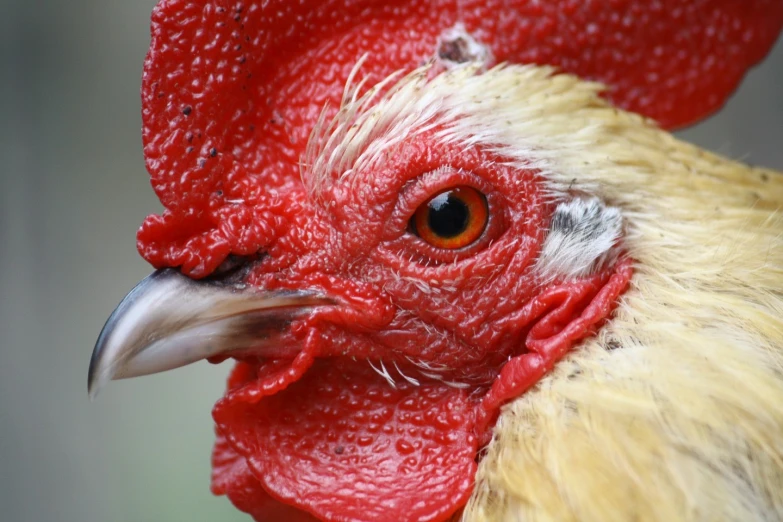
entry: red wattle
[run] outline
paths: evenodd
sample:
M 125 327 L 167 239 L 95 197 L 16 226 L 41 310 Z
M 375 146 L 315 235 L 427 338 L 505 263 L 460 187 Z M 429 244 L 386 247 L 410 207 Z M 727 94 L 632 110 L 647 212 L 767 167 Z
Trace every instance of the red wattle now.
M 249 469 L 246 460 L 235 451 L 222 435 L 218 432 L 212 456 L 212 492 L 216 495 L 226 495 L 237 508 L 259 521 L 312 522 L 318 522 L 313 516 L 292 506 L 279 501 L 271 497 L 264 489 Z
M 399 381 L 394 389 L 364 362 L 330 359 L 317 362 L 304 376 L 283 391 L 257 402 L 246 402 L 241 394 L 229 393 L 212 411 L 221 435 L 213 459 L 217 465 L 213 474 L 213 491 L 230 495 L 236 506 L 263 520 L 269 510 L 277 509 L 263 494 L 327 520 L 392 522 L 443 521 L 463 506 L 472 490 L 476 466 L 477 438 L 474 434 L 474 414 L 476 402 L 466 392 L 436 382 L 422 383 L 420 387 Z M 229 384 L 236 387 L 241 380 L 247 379 L 245 386 L 257 386 L 248 365 L 240 364 Z M 243 466 L 232 457 L 240 455 L 260 487 L 251 482 Z

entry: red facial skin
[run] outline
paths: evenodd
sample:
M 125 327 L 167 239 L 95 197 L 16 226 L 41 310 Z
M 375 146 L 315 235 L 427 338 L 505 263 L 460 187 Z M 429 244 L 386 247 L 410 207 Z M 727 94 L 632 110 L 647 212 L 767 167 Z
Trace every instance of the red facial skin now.
M 291 353 L 289 346 L 302 349 L 293 360 L 261 360 L 247 356 L 232 378 L 228 393 L 213 410 L 220 439 L 216 453 L 215 491 L 235 495 L 235 488 L 223 475 L 237 476 L 237 456 L 244 457 L 247 468 L 239 480 L 242 485 L 255 476 L 269 496 L 330 520 L 444 520 L 462 506 L 471 492 L 478 448 L 487 443 L 499 406 L 532 386 L 572 345 L 606 317 L 631 276 L 627 260 L 592 276 L 564 282 L 542 282 L 534 267 L 554 206 L 542 196 L 543 182 L 536 171 L 506 167 L 503 160 L 485 152 L 437 142 L 431 135 L 422 135 L 388 151 L 376 166 L 325 186 L 318 198 L 296 199 L 288 208 L 295 223 L 266 252 L 247 278 L 248 283 L 264 289 L 311 289 L 337 298 L 338 305 L 320 308 L 293 325 L 280 341 L 281 353 Z M 460 250 L 439 250 L 409 232 L 408 222 L 432 194 L 454 186 L 471 186 L 487 196 L 490 219 L 482 237 Z M 392 385 L 371 368 L 388 370 Z M 247 510 L 245 492 L 234 503 Z M 263 509 L 280 509 L 265 499 Z M 222 464 L 230 454 L 230 471 Z M 251 512 L 262 518 L 256 505 Z
M 229 255 L 262 255 L 246 281 L 261 288 L 319 289 L 339 301 L 295 323 L 280 343 L 301 350 L 293 360 L 242 359 L 231 376 L 227 393 L 214 409 L 218 438 L 213 458 L 213 489 L 259 520 L 333 520 L 445 520 L 462 507 L 471 492 L 478 448 L 486 443 L 500 405 L 532 387 L 576 342 L 594 331 L 609 314 L 631 276 L 630 261 L 623 259 L 602 272 L 577 281 L 543 283 L 532 269 L 554 209 L 541 195 L 542 181 L 534 170 L 513 170 L 482 150 L 457 150 L 425 136 L 391 151 L 381 165 L 325 187 L 321 198 L 311 198 L 299 180 L 299 160 L 324 103 L 336 108 L 350 70 L 364 53 L 369 53 L 361 72 L 369 76 L 368 86 L 399 69 L 411 70 L 436 54 L 438 36 L 459 21 L 479 41 L 489 46 L 496 62 L 545 63 L 612 85 L 607 97 L 619 105 L 655 118 L 668 128 L 689 123 L 715 110 L 735 87 L 746 68 L 764 56 L 781 28 L 783 1 L 736 2 L 725 0 L 640 2 L 502 1 L 417 1 L 221 2 L 168 0 L 156 7 L 142 89 L 145 155 L 154 187 L 167 211 L 147 218 L 138 235 L 139 252 L 156 267 L 175 266 L 194 278 L 207 276 Z M 409 233 L 406 225 L 418 206 L 439 190 L 466 184 L 487 194 L 491 221 L 478 241 L 458 251 L 437 250 Z M 370 363 L 392 374 L 396 388 L 371 369 Z

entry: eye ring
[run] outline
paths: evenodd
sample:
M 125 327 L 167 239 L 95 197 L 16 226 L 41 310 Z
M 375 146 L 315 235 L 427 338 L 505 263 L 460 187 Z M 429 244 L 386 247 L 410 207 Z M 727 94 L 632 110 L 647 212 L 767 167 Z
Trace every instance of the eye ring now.
M 410 220 L 409 228 L 412 233 L 431 245 L 437 248 L 448 250 L 456 250 L 469 246 L 478 240 L 483 234 L 489 222 L 489 209 L 486 196 L 475 188 L 465 185 L 458 185 L 438 192 L 417 208 Z

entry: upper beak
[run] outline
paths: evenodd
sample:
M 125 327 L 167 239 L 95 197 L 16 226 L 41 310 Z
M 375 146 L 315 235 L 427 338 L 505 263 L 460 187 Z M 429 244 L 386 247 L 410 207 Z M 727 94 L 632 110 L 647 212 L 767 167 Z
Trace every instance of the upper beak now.
M 271 357 L 294 356 L 275 343 L 275 335 L 286 331 L 292 320 L 318 305 L 331 304 L 330 300 L 308 292 L 292 291 L 260 291 L 246 285 L 209 280 L 195 281 L 172 269 L 161 269 L 145 278 L 125 296 L 106 322 L 100 334 L 91 357 L 88 376 L 88 392 L 91 399 L 110 380 L 151 374 L 179 367 L 209 357 L 234 353 L 252 348 L 254 354 Z

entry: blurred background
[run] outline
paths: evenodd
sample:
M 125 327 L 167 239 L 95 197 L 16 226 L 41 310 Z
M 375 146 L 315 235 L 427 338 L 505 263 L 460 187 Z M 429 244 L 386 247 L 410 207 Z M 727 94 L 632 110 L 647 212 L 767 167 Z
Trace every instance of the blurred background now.
M 155 0 L 18 1 L 7 6 L 4 0 L 0 20 L 0 372 L 0 522 L 153 522 L 250 521 L 225 500 L 209 494 L 209 458 L 213 438 L 210 408 L 221 394 L 228 365 L 197 364 L 165 375 L 111 384 L 93 404 L 87 400 L 86 381 L 88 363 L 93 344 L 106 318 L 126 292 L 151 270 L 135 250 L 135 232 L 145 215 L 162 209 L 149 186 L 141 151 L 139 86 L 142 62 L 148 45 L 148 19 Z M 783 40 L 762 65 L 752 71 L 722 113 L 680 136 L 734 158 L 783 170 Z

